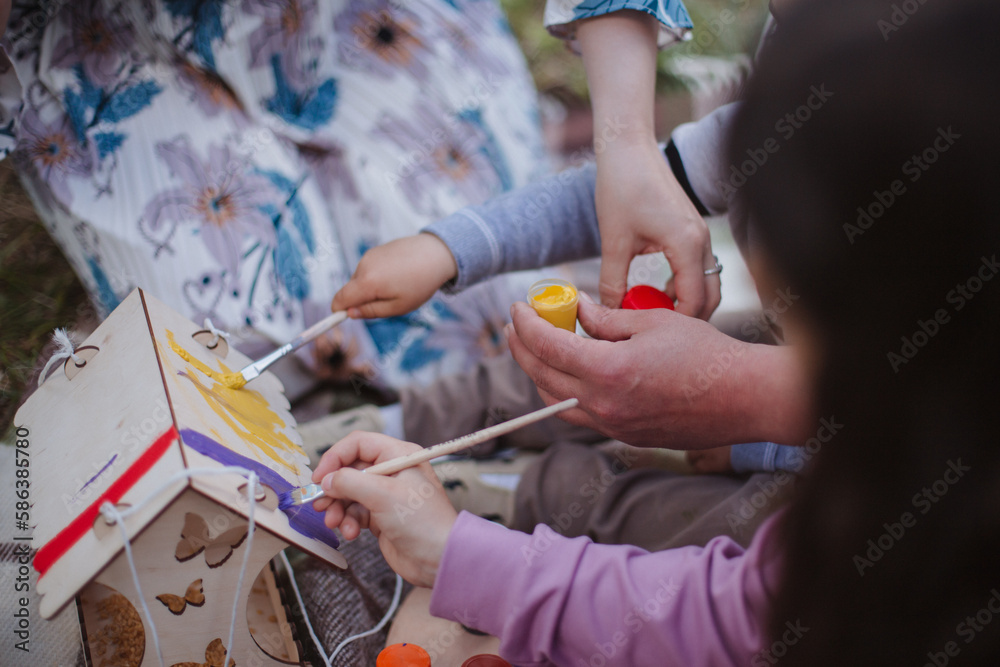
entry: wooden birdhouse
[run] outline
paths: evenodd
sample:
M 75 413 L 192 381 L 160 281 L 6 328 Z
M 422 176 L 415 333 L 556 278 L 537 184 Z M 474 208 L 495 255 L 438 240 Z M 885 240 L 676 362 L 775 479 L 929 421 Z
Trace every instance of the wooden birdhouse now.
M 235 597 L 240 599 L 231 656 L 236 666 L 300 664 L 303 657 L 291 630 L 269 563 L 280 550 L 291 545 L 339 567 L 347 567 L 336 539 L 309 505 L 285 512 L 278 509 L 278 495 L 310 482 L 311 472 L 279 381 L 268 372 L 237 391 L 218 381 L 221 374 L 237 371 L 252 361 L 221 341 L 211 350 L 213 336 L 141 290 L 135 290 L 77 350 L 85 365 L 71 360 L 51 374 L 19 411 L 14 422 L 30 434 L 33 475 L 34 567 L 39 573 L 40 613 L 47 619 L 76 599 L 89 665 L 160 665 L 142 602 L 149 608 L 166 666 L 223 665 Z M 261 486 L 254 490 L 255 529 L 242 587 L 239 580 L 247 545 L 249 508 L 246 477 L 235 471 L 212 475 L 229 466 L 256 472 Z M 99 513 L 105 500 L 122 510 L 134 508 L 124 521 L 141 592 L 135 586 L 121 530 Z

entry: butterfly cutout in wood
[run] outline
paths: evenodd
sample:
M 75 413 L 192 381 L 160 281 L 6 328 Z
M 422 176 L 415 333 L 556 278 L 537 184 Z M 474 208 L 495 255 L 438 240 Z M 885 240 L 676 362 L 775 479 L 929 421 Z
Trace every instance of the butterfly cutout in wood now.
M 220 638 L 216 638 L 210 643 L 206 649 L 205 654 L 206 661 L 203 663 L 190 662 L 176 663 L 170 667 L 223 667 L 226 650 Z M 230 658 L 229 663 L 229 667 L 235 667 L 236 664 L 234 659 Z
M 235 549 L 239 547 L 247 536 L 248 529 L 246 524 L 232 528 L 212 538 L 207 523 L 200 515 L 188 512 L 185 516 L 185 523 L 181 533 L 181 538 L 176 547 L 175 554 L 177 560 L 183 562 L 192 558 L 204 550 L 206 563 L 212 568 L 219 567 L 229 559 Z
M 201 607 L 205 602 L 205 597 L 202 584 L 202 579 L 197 579 L 191 583 L 188 587 L 184 597 L 171 594 L 160 594 L 155 598 L 165 605 L 173 614 L 178 615 L 182 614 L 185 610 L 188 604 L 197 607 Z

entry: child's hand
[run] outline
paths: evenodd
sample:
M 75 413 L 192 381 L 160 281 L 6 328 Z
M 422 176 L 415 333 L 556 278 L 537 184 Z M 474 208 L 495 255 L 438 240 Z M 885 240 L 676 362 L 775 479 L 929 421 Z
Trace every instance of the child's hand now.
M 428 463 L 401 471 L 391 476 L 368 475 L 357 469 L 418 451 L 420 447 L 382 434 L 355 432 L 337 443 L 324 454 L 312 477 L 313 481 L 321 483 L 328 496 L 314 502 L 315 510 L 326 512 L 325 524 L 332 529 L 338 528 L 346 539 L 355 539 L 363 528 L 369 528 L 379 541 L 380 548 L 390 567 L 414 585 L 432 588 L 449 533 L 457 517 L 456 512 L 446 497 L 443 488 Z
M 332 311 L 347 310 L 351 318 L 374 318 L 400 315 L 413 311 L 427 301 L 442 285 L 457 276 L 457 264 L 449 249 L 438 237 L 427 232 L 395 240 L 371 249 L 362 257 L 352 278 L 333 298 Z
M 732 472 L 731 457 L 730 459 L 731 446 L 724 446 L 720 447 L 697 450 L 688 450 L 687 455 L 688 463 L 693 467 L 696 472 L 704 474 Z

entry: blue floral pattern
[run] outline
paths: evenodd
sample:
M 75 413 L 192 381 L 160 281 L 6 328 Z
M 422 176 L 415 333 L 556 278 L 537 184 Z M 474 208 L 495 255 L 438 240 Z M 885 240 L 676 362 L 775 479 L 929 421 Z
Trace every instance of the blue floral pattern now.
M 655 16 L 661 26 L 658 36 L 658 45 L 662 48 L 686 37 L 688 32 L 693 26 L 689 15 L 681 0 L 547 0 L 545 11 L 545 25 L 554 36 L 565 39 L 575 40 L 574 22 L 582 19 L 595 17 L 623 10 L 631 10 L 643 12 Z
M 532 179 L 545 170 L 533 88 L 521 55 L 494 0 L 142 0 L 84 0 L 41 7 L 31 0 L 15 0 L 7 35 L 0 43 L 0 158 L 11 152 L 46 224 L 104 313 L 139 285 L 194 320 L 207 316 L 247 341 L 285 342 L 328 313 L 331 297 L 350 276 L 365 248 L 416 232 L 437 218 Z M 436 299 L 412 315 L 383 321 L 345 323 L 335 331 L 348 370 L 365 373 L 365 380 L 400 385 L 464 370 L 483 355 L 497 353 L 510 302 L 521 299 L 533 275 L 503 279 L 446 300 Z

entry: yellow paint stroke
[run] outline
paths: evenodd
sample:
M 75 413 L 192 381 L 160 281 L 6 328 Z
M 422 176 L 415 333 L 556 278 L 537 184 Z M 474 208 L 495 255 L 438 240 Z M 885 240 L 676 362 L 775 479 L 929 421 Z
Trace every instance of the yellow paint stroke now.
M 168 331 L 168 337 L 171 341 L 171 347 L 181 358 L 197 368 L 204 374 L 214 380 L 218 383 L 230 389 L 240 389 L 246 384 L 246 380 L 241 373 L 237 372 L 220 373 L 212 370 L 196 359 L 188 352 L 177 344 L 173 337 L 173 333 Z
M 178 344 L 172 331 L 167 330 L 167 336 L 170 347 L 178 356 L 205 376 L 213 380 L 214 384 L 210 388 L 203 384 L 196 374 L 181 372 L 202 395 L 207 405 L 236 433 L 249 445 L 254 447 L 270 459 L 286 468 L 294 474 L 300 474 L 297 467 L 280 454 L 286 452 L 306 457 L 305 452 L 282 432 L 286 424 L 269 406 L 267 401 L 257 390 L 233 388 L 223 381 L 231 371 L 223 362 L 218 362 L 223 372 L 214 371 Z

